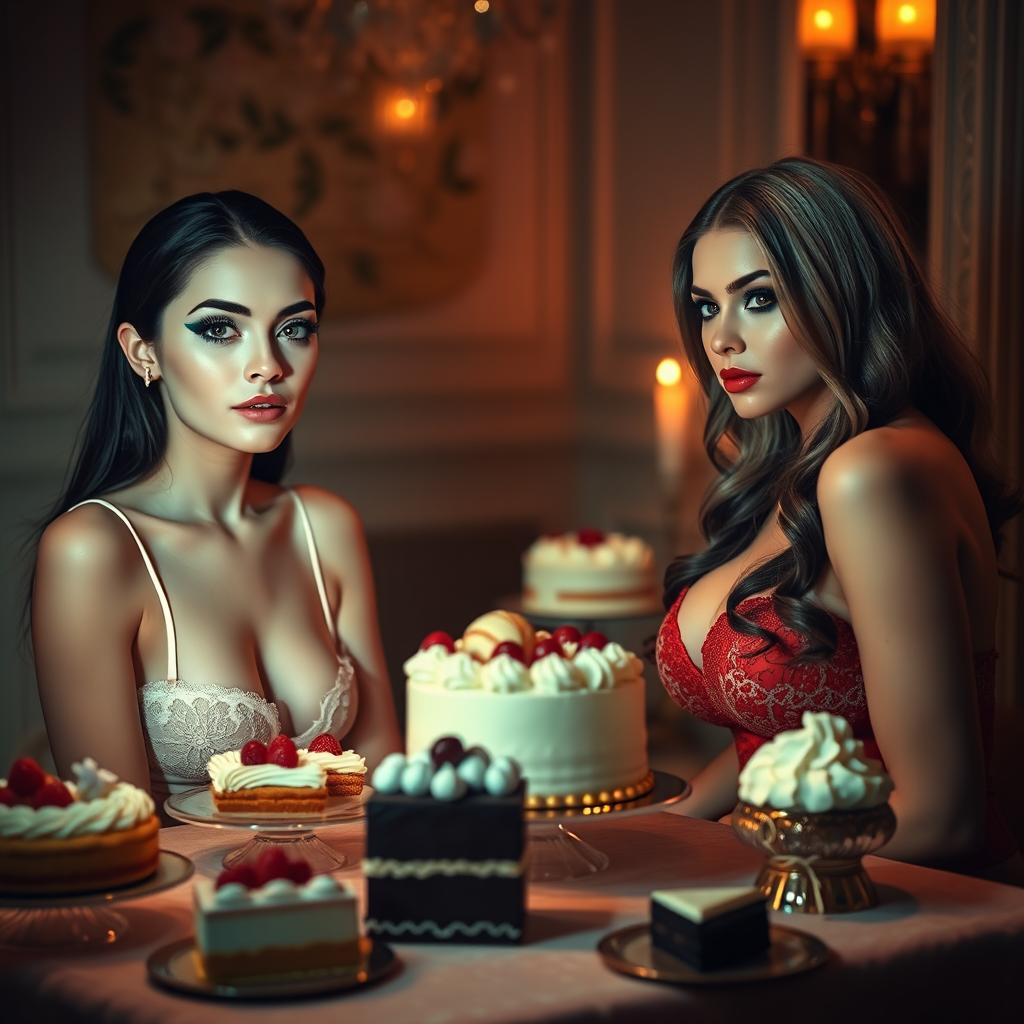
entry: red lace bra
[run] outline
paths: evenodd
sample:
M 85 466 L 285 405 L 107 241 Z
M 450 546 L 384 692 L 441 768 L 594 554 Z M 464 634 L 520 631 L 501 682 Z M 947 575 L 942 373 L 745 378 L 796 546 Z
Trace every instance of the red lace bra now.
M 851 624 L 830 612 L 837 628 L 837 647 L 830 661 L 809 665 L 789 665 L 790 652 L 802 649 L 802 636 L 784 625 L 774 609 L 771 594 L 757 595 L 740 602 L 739 609 L 750 620 L 776 633 L 789 648 L 789 653 L 776 645 L 762 655 L 742 657 L 763 645 L 762 639 L 734 631 L 725 612 L 714 621 L 702 646 L 703 671 L 695 665 L 684 645 L 678 627 L 678 611 L 689 588 L 684 588 L 665 616 L 657 636 L 656 659 L 661 680 L 672 701 L 697 718 L 732 730 L 741 770 L 757 748 L 782 731 L 799 728 L 804 711 L 826 711 L 846 718 L 868 755 L 884 762 L 872 731 L 856 639 Z M 974 666 L 990 808 L 989 849 L 1006 857 L 1006 825 L 991 818 L 996 813 L 991 783 L 996 652 L 976 653 Z

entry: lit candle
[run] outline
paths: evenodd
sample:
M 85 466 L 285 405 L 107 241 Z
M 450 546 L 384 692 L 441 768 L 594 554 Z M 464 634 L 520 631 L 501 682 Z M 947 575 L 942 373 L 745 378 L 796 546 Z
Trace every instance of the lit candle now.
M 658 469 L 665 491 L 671 494 L 677 491 L 682 480 L 686 407 L 686 394 L 679 362 L 672 358 L 664 358 L 657 366 L 654 393 L 654 402 L 657 436 Z

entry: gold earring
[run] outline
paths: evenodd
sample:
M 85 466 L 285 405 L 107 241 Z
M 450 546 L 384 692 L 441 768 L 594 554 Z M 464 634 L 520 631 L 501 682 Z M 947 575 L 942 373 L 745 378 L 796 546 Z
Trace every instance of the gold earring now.
M 145 368 L 145 379 L 144 381 L 146 389 L 150 387 L 152 382 L 152 375 L 150 367 L 147 365 Z

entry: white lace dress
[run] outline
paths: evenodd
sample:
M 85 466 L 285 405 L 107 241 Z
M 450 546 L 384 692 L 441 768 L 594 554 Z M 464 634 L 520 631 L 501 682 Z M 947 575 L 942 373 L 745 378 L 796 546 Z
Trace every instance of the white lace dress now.
M 151 792 L 159 808 L 167 795 L 207 783 L 206 765 L 213 754 L 239 749 L 248 740 L 257 739 L 265 743 L 281 731 L 278 707 L 258 694 L 240 688 L 178 679 L 175 628 L 168 599 L 148 552 L 135 528 L 121 510 L 103 499 L 89 499 L 78 504 L 97 503 L 109 509 L 124 522 L 136 542 L 157 593 L 165 621 L 168 650 L 167 678 L 150 681 L 137 690 L 150 770 Z M 337 673 L 333 686 L 322 696 L 318 718 L 305 730 L 293 738 L 297 746 L 305 746 L 319 733 L 330 732 L 340 737 L 349 728 L 356 711 L 355 669 L 338 636 L 326 595 L 320 563 L 306 509 L 297 492 L 289 491 L 295 502 L 306 540 L 313 574 L 337 660 Z

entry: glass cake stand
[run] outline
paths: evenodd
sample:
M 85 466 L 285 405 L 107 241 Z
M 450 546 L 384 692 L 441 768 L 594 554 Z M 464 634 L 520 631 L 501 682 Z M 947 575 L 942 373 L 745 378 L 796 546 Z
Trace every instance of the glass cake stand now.
M 20 895 L 0 891 L 0 948 L 18 949 L 37 948 L 60 948 L 110 945 L 122 938 L 129 929 L 129 921 L 125 915 L 109 908 L 114 904 L 140 899 L 177 886 L 189 878 L 195 869 L 190 859 L 177 853 L 161 849 L 156 873 L 148 878 L 122 887 L 90 892 L 47 895 Z
M 576 808 L 528 809 L 523 813 L 529 828 L 528 877 L 533 882 L 549 882 L 590 875 L 607 869 L 610 863 L 608 855 L 589 844 L 567 826 L 609 816 L 619 817 L 657 812 L 685 798 L 691 792 L 689 783 L 669 773 L 654 770 L 654 787 L 644 796 L 632 801 L 598 804 Z
M 365 784 L 359 796 L 329 797 L 324 811 L 319 814 L 286 813 L 282 814 L 265 813 L 255 816 L 242 813 L 218 811 L 206 786 L 171 795 L 164 801 L 164 808 L 168 815 L 182 822 L 215 829 L 244 830 L 252 834 L 250 841 L 224 856 L 223 865 L 229 867 L 255 862 L 265 850 L 272 846 L 283 846 L 287 854 L 307 860 L 314 874 L 330 873 L 345 866 L 347 858 L 333 850 L 315 835 L 317 830 L 362 820 L 365 816 L 364 805 L 373 792 L 373 788 Z
M 522 614 L 534 627 L 544 629 L 553 628 L 563 625 L 571 625 L 576 627 L 583 633 L 601 629 L 615 623 L 630 623 L 656 619 L 660 620 L 664 615 L 664 608 L 660 601 L 652 601 L 650 607 L 644 610 L 628 614 L 617 613 L 606 615 L 595 613 L 580 615 L 573 615 L 562 612 L 546 612 L 524 611 L 521 594 L 498 597 L 495 607 Z

